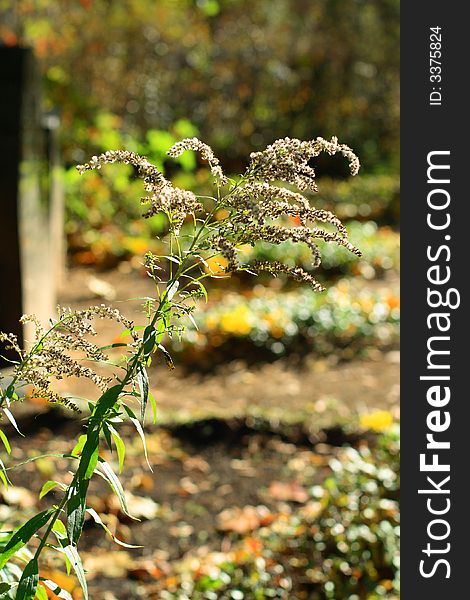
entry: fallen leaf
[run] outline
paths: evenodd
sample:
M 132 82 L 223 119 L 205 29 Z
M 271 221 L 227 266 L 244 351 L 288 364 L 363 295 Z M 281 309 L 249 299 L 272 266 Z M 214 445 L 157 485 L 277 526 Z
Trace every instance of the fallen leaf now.
M 210 471 L 210 467 L 209 463 L 200 456 L 194 456 L 186 458 L 183 463 L 184 469 L 189 471 L 194 470 L 200 471 L 202 473 L 206 473 Z
M 195 494 L 199 492 L 199 488 L 189 477 L 185 477 L 180 480 L 179 485 L 178 493 L 183 496 L 191 495 Z
M 95 552 L 86 554 L 83 560 L 83 565 L 89 579 L 101 575 L 112 578 L 125 578 L 132 563 L 131 557 L 129 553 L 125 551 L 108 551 L 102 554 L 98 554 Z
M 18 508 L 31 508 L 36 506 L 37 501 L 37 497 L 27 489 L 22 487 L 15 486 L 11 486 L 1 491 L 1 495 L 5 503 L 9 505 L 14 506 Z
M 217 518 L 217 526 L 220 531 L 228 531 L 240 534 L 244 534 L 271 523 L 274 517 L 266 506 L 254 506 L 248 505 L 242 508 L 236 507 L 226 509 L 219 514 Z
M 160 505 L 153 500 L 152 498 L 135 495 L 129 492 L 125 492 L 126 499 L 131 515 L 138 519 L 152 520 L 158 516 L 160 512 Z M 108 499 L 108 509 L 119 515 L 119 519 L 122 521 L 127 521 L 127 518 L 122 513 L 119 500 L 115 495 L 110 495 Z
M 307 492 L 300 484 L 295 481 L 286 482 L 274 481 L 269 485 L 268 495 L 275 500 L 297 502 L 303 504 L 310 498 Z
M 194 532 L 194 528 L 192 526 L 185 523 L 180 523 L 176 525 L 169 528 L 169 532 L 173 537 L 182 538 L 186 538 L 190 536 Z
M 311 520 L 315 519 L 319 516 L 323 509 L 323 507 L 321 503 L 317 501 L 309 501 L 305 506 L 300 509 L 300 513 L 306 518 Z
M 154 561 L 146 557 L 141 557 L 143 558 L 138 559 L 132 564 L 128 570 L 128 574 L 131 578 L 136 580 L 143 581 L 151 579 L 155 579 L 160 577 L 164 574 L 162 570 L 156 566 Z

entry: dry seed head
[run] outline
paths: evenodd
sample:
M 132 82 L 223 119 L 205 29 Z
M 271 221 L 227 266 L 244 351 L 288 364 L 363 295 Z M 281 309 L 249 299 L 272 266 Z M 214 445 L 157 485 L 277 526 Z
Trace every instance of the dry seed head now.
M 184 151 L 189 150 L 195 151 L 200 153 L 202 158 L 208 162 L 210 167 L 211 172 L 214 177 L 220 180 L 221 185 L 223 186 L 227 185 L 228 181 L 220 165 L 220 161 L 215 155 L 211 147 L 195 137 L 191 138 L 187 138 L 175 144 L 168 150 L 167 154 L 172 157 L 179 157 Z
M 301 190 L 309 190 L 317 191 L 315 180 L 315 171 L 307 162 L 323 152 L 333 155 L 339 152 L 349 160 L 351 175 L 356 175 L 360 167 L 359 159 L 349 147 L 343 144 L 339 144 L 338 139 L 333 136 L 330 142 L 320 137 L 313 140 L 307 141 L 287 137 L 277 140 L 263 151 L 250 154 L 251 160 L 248 169 L 248 174 L 251 179 L 256 180 L 272 181 L 281 180 L 296 186 Z

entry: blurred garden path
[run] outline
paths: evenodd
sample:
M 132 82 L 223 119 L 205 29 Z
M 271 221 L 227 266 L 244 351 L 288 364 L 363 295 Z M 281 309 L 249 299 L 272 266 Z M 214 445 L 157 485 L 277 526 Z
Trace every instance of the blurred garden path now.
M 212 417 L 226 418 L 250 415 L 285 421 L 314 420 L 311 425 L 316 429 L 356 420 L 359 415 L 376 409 L 389 410 L 398 417 L 399 379 L 399 356 L 397 351 L 383 352 L 370 348 L 366 358 L 338 362 L 335 357 L 326 358 L 307 357 L 301 367 L 284 358 L 273 363 L 248 366 L 238 361 L 219 366 L 211 374 L 185 373 L 181 366 L 171 373 L 161 366 L 152 367 L 150 375 L 151 388 L 157 401 L 160 422 L 173 421 L 187 421 Z M 62 292 L 61 305 L 84 308 L 92 304 L 109 301 L 137 324 L 146 322 L 141 313 L 141 298 L 152 293 L 151 281 L 136 268 L 130 269 L 128 263 L 123 263 L 120 269 L 99 273 L 87 268 L 74 268 L 69 271 L 67 284 Z M 105 345 L 116 339 L 118 332 L 111 323 L 103 322 L 100 326 L 99 336 Z M 80 381 L 73 392 L 85 396 L 88 389 Z M 116 299 L 130 299 L 124 302 Z

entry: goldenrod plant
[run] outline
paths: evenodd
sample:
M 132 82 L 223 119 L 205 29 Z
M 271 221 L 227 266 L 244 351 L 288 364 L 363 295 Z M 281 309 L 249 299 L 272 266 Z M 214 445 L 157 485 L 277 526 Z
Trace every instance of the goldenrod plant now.
M 14 531 L 2 533 L 0 539 L 0 595 L 21 600 L 45 599 L 47 588 L 63 599 L 71 596 L 55 583 L 40 577 L 40 559 L 46 548 L 63 554 L 68 566 L 74 569 L 83 590 L 83 599 L 88 599 L 87 584 L 78 548 L 87 512 L 106 529 L 96 512 L 87 507 L 87 493 L 92 476 L 98 475 L 105 479 L 117 495 L 124 513 L 132 516 L 118 475 L 99 452 L 103 444 L 116 448 L 120 470 L 125 460 L 125 446 L 118 427 L 126 419 L 134 424 L 145 445 L 144 422 L 148 403 L 155 409 L 155 401 L 150 391 L 147 369 L 152 360 L 162 359 L 172 369 L 173 361 L 164 344 L 165 338 L 183 335 L 185 322 L 191 321 L 199 299 L 208 299 L 204 279 L 242 270 L 255 274 L 262 271 L 287 276 L 306 284 L 319 293 L 324 288 L 310 272 L 279 260 L 244 263 L 239 248 L 264 242 L 275 245 L 287 242 L 306 245 L 311 251 L 313 268 L 320 266 L 321 256 L 317 241 L 338 244 L 360 257 L 360 251 L 348 240 L 348 232 L 337 216 L 329 211 L 312 207 L 302 192 L 316 191 L 315 174 L 311 161 L 323 151 L 331 155 L 340 153 L 348 159 L 353 176 L 359 171 L 359 162 L 352 150 L 334 137 L 330 141 L 320 138 L 309 141 L 288 138 L 277 140 L 263 151 L 251 154 L 247 170 L 236 179 L 228 179 L 210 147 L 196 138 L 185 139 L 169 148 L 168 156 L 176 158 L 188 150 L 198 152 L 209 165 L 215 184 L 214 197 L 198 197 L 191 191 L 177 188 L 146 158 L 129 151 L 109 151 L 78 167 L 80 173 L 101 168 L 110 162 L 131 164 L 144 184 L 145 219 L 162 213 L 168 221 L 167 253 L 163 255 L 146 254 L 145 267 L 155 286 L 155 297 L 145 299 L 146 326 L 135 326 L 116 309 L 101 305 L 85 310 L 60 309 L 47 330 L 34 316 L 25 315 L 22 322 L 33 321 L 35 333 L 28 350 L 22 350 L 13 334 L 1 334 L 0 340 L 17 353 L 13 364 L 13 376 L 1 390 L 0 413 L 17 428 L 12 405 L 22 397 L 25 386 L 33 386 L 32 394 L 74 410 L 80 410 L 74 400 L 56 389 L 56 381 L 72 376 L 91 379 L 99 391 L 97 400 L 89 402 L 84 434 L 62 456 L 70 461 L 70 472 L 60 481 L 51 481 L 39 492 L 43 496 L 54 487 L 63 491 L 60 502 L 37 514 Z M 111 319 L 124 326 L 128 341 L 100 348 L 94 341 L 94 320 Z M 115 346 L 122 348 L 122 360 L 111 362 L 106 351 Z M 6 487 L 9 483 L 9 468 L 0 462 L 0 477 Z M 5 432 L 0 432 L 6 451 L 11 452 Z M 207 269 L 220 258 L 220 270 Z M 109 375 L 98 374 L 103 365 L 108 365 Z M 180 231 L 183 223 L 189 221 L 193 226 Z

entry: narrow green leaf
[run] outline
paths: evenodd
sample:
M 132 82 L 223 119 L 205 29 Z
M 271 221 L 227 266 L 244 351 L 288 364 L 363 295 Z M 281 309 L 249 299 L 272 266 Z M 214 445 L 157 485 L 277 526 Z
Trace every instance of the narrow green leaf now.
M 79 457 L 81 454 L 85 445 L 87 438 L 85 434 L 80 436 L 77 443 L 71 453 L 72 457 L 73 456 Z
M 27 543 L 36 532 L 48 522 L 54 511 L 53 509 L 49 509 L 34 516 L 16 531 L 7 544 L 0 555 L 0 569 L 4 567 L 9 558 Z
M 39 579 L 39 572 L 37 560 L 33 558 L 26 566 L 20 579 L 16 595 L 16 600 L 34 600 L 35 597 Z
M 100 525 L 110 536 L 116 544 L 128 548 L 134 549 L 138 548 L 142 548 L 142 546 L 128 544 L 118 539 L 109 529 L 104 523 L 101 518 L 99 514 L 92 508 L 88 508 L 87 511 L 96 523 Z
M 87 435 L 87 439 L 82 451 L 78 472 L 80 479 L 89 480 L 92 476 L 95 470 L 98 461 L 99 451 L 99 429 L 91 432 Z
M 56 549 L 63 553 L 63 548 L 70 544 L 69 543 L 66 527 L 63 522 L 58 519 L 54 522 L 52 530 L 56 537 L 61 547 Z M 69 575 L 71 571 L 71 564 L 66 554 L 64 552 L 64 556 L 65 562 L 67 575 Z
M 119 347 L 126 347 L 129 345 L 126 343 L 111 343 L 113 344 L 106 345 L 102 347 L 101 347 L 98 349 L 102 351 L 106 350 Z
M 147 372 L 144 366 L 140 364 L 137 374 L 137 380 L 140 392 L 141 414 L 141 419 L 142 423 L 144 422 L 146 409 L 147 404 L 149 395 L 149 382 Z
M 158 348 L 163 355 L 168 368 L 171 370 L 175 368 L 174 365 L 173 361 L 171 356 L 164 346 L 162 344 L 158 344 Z
M 122 390 L 122 385 L 118 384 L 107 390 L 98 400 L 89 421 L 88 430 L 85 443 L 82 450 L 78 473 L 80 479 L 90 479 L 94 472 L 97 464 L 99 453 L 99 435 L 102 422 L 106 414 L 116 403 Z
M 143 335 L 144 355 L 145 359 L 149 357 L 153 351 L 156 343 L 156 329 L 150 325 L 146 327 Z
M 119 468 L 119 473 L 121 473 L 123 467 L 125 456 L 125 445 L 121 437 L 115 428 L 108 423 L 108 427 L 111 434 L 113 438 L 115 443 L 118 456 Z
M 22 437 L 26 437 L 22 434 L 18 427 L 16 422 L 11 412 L 8 408 L 3 408 L 3 411 L 4 413 L 15 429 Z
M 3 443 L 8 454 L 11 454 L 11 447 L 9 443 L 9 441 L 5 433 L 0 429 L 0 439 Z
M 86 507 L 86 496 L 89 483 L 89 479 L 83 479 L 76 482 L 74 486 L 70 488 L 70 495 L 66 504 L 66 510 L 67 516 L 66 529 L 69 540 L 77 544 L 83 529 Z
M 57 519 L 54 523 L 52 529 L 55 533 L 57 533 L 59 537 L 66 538 L 67 535 L 66 528 L 63 522 L 59 519 Z
M 106 480 L 118 498 L 122 510 L 126 515 L 132 519 L 137 521 L 140 520 L 130 514 L 125 495 L 122 485 L 114 472 L 109 464 L 104 459 L 100 458 L 99 461 L 99 467 L 96 472 L 104 479 Z
M 36 594 L 36 600 L 48 600 L 48 597 L 46 589 L 42 585 L 38 585 L 37 587 Z
M 50 481 L 45 482 L 41 489 L 39 496 L 40 500 L 41 499 L 53 489 L 59 485 L 60 485 L 59 482 L 52 480 L 48 480 Z
M 208 302 L 208 294 L 206 289 L 204 285 L 199 281 L 195 281 L 194 283 L 198 285 L 205 299 L 206 303 Z
M 141 424 L 131 409 L 126 405 L 123 406 L 128 414 L 131 421 L 134 425 L 141 439 L 143 446 L 145 458 L 148 466 L 151 472 L 154 472 L 149 462 L 147 448 L 146 444 L 145 433 L 143 429 Z
M 130 329 L 124 329 L 119 335 L 119 337 L 126 337 L 132 334 Z M 145 329 L 147 327 L 143 325 L 141 326 L 134 326 L 132 330 L 137 332 Z
M 76 574 L 81 587 L 83 592 L 83 600 L 88 600 L 88 591 L 86 579 L 85 574 L 81 560 L 77 548 L 73 545 L 69 545 L 65 547 L 64 546 L 63 551 L 67 557 L 71 564 Z
M 72 595 L 67 591 L 63 589 L 57 584 L 54 581 L 40 577 L 40 581 L 57 596 L 65 600 L 73 600 Z M 40 588 L 41 590 L 41 586 L 38 586 L 38 592 Z M 48 598 L 46 591 L 46 595 L 45 598 Z M 39 599 L 39 594 L 37 594 Z
M 157 406 L 155 398 L 151 392 L 149 390 L 149 399 L 152 407 L 153 417 L 153 423 L 156 424 L 157 422 Z
M 0 458 L 0 478 L 6 489 L 11 484 L 10 480 L 8 478 L 5 466 L 2 460 Z
M 101 419 L 105 414 L 116 402 L 119 396 L 122 391 L 122 384 L 117 384 L 106 391 L 98 400 L 95 407 L 91 420 L 93 424 L 101 420 Z
M 105 421 L 103 424 L 103 429 L 102 427 L 103 432 L 106 442 L 108 448 L 111 453 L 112 451 L 112 443 L 111 436 L 108 423 Z
M 160 343 L 163 339 L 166 331 L 167 326 L 164 318 L 162 318 L 157 321 L 157 329 L 156 344 Z

